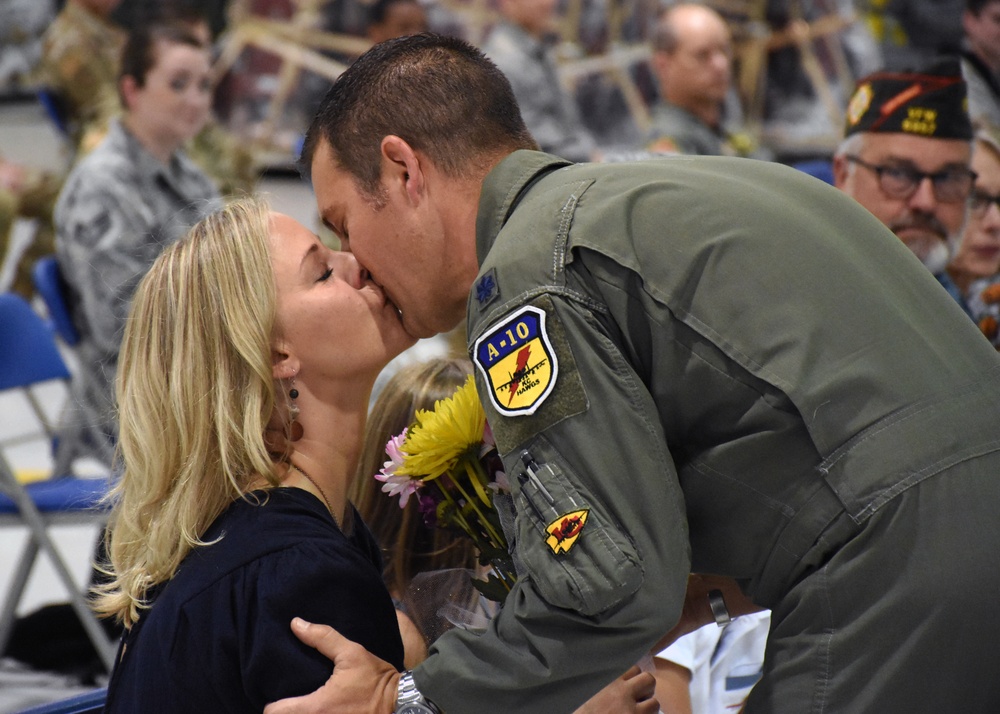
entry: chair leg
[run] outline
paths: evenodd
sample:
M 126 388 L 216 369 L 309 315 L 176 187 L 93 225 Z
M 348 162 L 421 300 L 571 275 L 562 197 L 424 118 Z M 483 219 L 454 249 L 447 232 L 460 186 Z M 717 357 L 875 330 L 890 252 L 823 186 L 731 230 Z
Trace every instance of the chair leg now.
M 70 603 L 77 615 L 97 653 L 110 674 L 114 664 L 116 651 L 116 644 L 110 640 L 99 622 L 95 613 L 90 607 L 85 591 L 76 584 L 63 558 L 58 552 L 47 528 L 40 533 L 40 548 L 46 552 L 54 566 L 60 579 L 69 593 Z
M 114 643 L 107 637 L 94 612 L 90 610 L 84 594 L 74 580 L 69 570 L 49 534 L 47 526 L 33 502 L 24 490 L 17 489 L 11 495 L 17 504 L 23 521 L 28 528 L 34 547 L 42 551 L 48 556 L 56 571 L 57 576 L 69 593 L 70 602 L 94 647 L 109 673 L 114 665 L 116 647 Z M 13 478 L 8 468 L 6 478 Z M 5 465 L 0 462 L 0 469 Z
M 113 670 L 117 648 L 116 643 L 110 640 L 91 609 L 84 594 L 78 589 L 71 589 L 70 594 L 70 603 L 77 615 L 97 653 L 109 674 Z M 66 575 L 70 575 L 67 570 Z
M 28 532 L 28 538 L 14 571 L 14 578 L 9 587 L 7 593 L 0 616 L 0 654 L 6 652 L 16 619 L 17 606 L 23 594 L 39 549 L 35 539 Z
M 88 603 L 85 594 L 75 582 L 73 577 L 50 537 L 47 530 L 37 532 L 40 549 L 46 553 L 54 567 L 60 580 L 69 593 L 70 603 L 102 662 L 110 674 L 114 664 L 116 651 L 116 645 L 108 637 Z

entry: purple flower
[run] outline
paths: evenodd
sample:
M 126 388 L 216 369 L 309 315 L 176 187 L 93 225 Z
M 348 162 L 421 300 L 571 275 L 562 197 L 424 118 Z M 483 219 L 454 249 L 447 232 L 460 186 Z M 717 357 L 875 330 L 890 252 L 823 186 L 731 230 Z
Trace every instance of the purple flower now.
M 423 491 L 417 494 L 418 502 L 418 510 L 423 516 L 423 522 L 426 527 L 433 528 L 437 525 L 437 513 L 438 499 L 431 493 Z
M 383 482 L 382 491 L 391 497 L 399 494 L 400 500 L 400 509 L 405 507 L 411 494 L 416 493 L 421 486 L 421 482 L 408 478 L 410 477 L 392 475 L 381 472 L 373 476 L 378 480 Z
M 495 473 L 495 480 L 487 484 L 488 487 L 496 493 L 510 493 L 511 490 L 509 481 L 506 472 L 502 470 L 497 470 Z
M 382 491 L 391 497 L 399 494 L 400 500 L 400 508 L 404 508 L 411 494 L 417 492 L 421 485 L 420 481 L 407 476 L 397 475 L 397 471 L 402 465 L 407 455 L 401 448 L 406 438 L 407 428 L 387 442 L 385 451 L 390 460 L 386 461 L 379 473 L 374 475 L 375 479 L 383 482 Z
M 409 429 L 405 427 L 401 433 L 391 438 L 387 443 L 385 449 L 387 455 L 391 459 L 385 462 L 380 473 L 389 474 L 395 474 L 404 461 L 407 455 L 402 449 L 404 443 Z

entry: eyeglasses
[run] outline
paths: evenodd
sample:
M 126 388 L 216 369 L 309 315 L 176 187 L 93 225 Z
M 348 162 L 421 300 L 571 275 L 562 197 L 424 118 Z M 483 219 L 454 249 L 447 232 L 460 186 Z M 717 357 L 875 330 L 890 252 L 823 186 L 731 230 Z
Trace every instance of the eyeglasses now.
M 924 179 L 931 179 L 935 198 L 942 203 L 954 203 L 967 200 L 977 174 L 973 171 L 956 167 L 933 173 L 927 173 L 903 166 L 895 166 L 873 165 L 853 155 L 846 155 L 846 159 L 875 173 L 882 191 L 891 198 L 906 199 L 913 195 Z
M 977 218 L 981 218 L 985 216 L 990 206 L 995 204 L 1000 211 L 1000 195 L 994 195 L 975 189 L 972 192 L 969 198 L 969 205 L 970 213 Z

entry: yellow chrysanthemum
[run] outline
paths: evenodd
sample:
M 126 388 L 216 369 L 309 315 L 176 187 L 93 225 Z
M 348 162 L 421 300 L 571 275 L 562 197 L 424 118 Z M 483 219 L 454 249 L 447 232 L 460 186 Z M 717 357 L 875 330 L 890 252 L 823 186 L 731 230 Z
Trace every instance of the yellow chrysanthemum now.
M 452 397 L 437 401 L 432 411 L 420 410 L 415 413 L 416 424 L 410 428 L 402 449 L 407 455 L 403 464 L 395 473 L 419 478 L 424 481 L 432 480 L 454 469 L 460 458 L 471 452 L 473 458 L 477 458 L 483 437 L 485 422 L 485 415 L 478 398 L 473 377 L 470 375 L 465 383 Z

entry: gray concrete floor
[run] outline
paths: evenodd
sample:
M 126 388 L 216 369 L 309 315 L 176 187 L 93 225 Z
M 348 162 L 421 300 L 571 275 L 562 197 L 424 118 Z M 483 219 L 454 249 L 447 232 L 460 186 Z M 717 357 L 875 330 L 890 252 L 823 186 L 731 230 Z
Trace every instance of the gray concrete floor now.
M 62 140 L 35 101 L 30 100 L 0 103 L 0 154 L 8 159 L 54 171 L 64 171 L 67 162 Z M 37 704 L 58 700 L 86 690 L 71 678 L 53 673 L 33 671 L 10 659 L 0 660 L 0 714 L 9 714 Z M 268 197 L 274 209 L 288 214 L 315 230 L 317 223 L 311 190 L 296 176 L 264 176 L 259 187 Z M 96 527 L 67 526 L 57 530 L 57 545 L 71 564 L 72 573 L 83 587 L 89 574 L 89 562 L 97 535 Z M 42 559 L 36 564 L 18 611 L 22 616 L 46 604 L 65 601 L 66 595 L 48 562 Z M 16 559 L 26 540 L 26 532 L 17 528 L 0 528 L 0 599 L 6 592 Z M 16 469 L 29 471 L 49 469 L 51 464 L 47 439 L 40 438 L 23 443 L 6 453 Z M 12 433 L 22 433 L 27 424 L 28 404 L 11 395 L 0 395 L 0 438 Z M 57 414 L 66 394 L 62 386 L 54 384 L 45 387 L 39 396 L 49 413 Z M 19 250 L 32 234 L 33 227 L 27 223 L 17 225 L 12 250 Z M 10 271 L 0 268 L 0 290 L 8 288 Z M 83 470 L 99 471 L 95 464 L 80 464 Z

